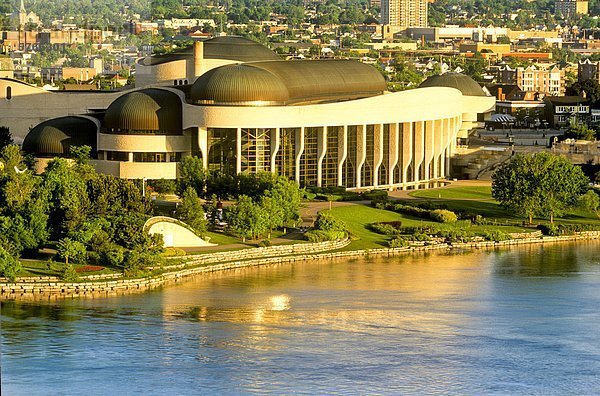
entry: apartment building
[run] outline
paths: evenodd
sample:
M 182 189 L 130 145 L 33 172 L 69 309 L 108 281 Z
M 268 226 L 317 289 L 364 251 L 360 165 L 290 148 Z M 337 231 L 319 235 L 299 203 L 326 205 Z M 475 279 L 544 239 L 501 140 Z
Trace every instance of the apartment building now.
M 564 70 L 562 70 L 556 66 L 553 66 L 548 69 L 539 68 L 535 66 L 529 66 L 525 68 L 521 67 L 516 68 L 516 81 L 519 88 L 526 92 L 537 92 L 552 96 L 561 96 L 565 94 L 565 86 L 564 81 L 565 75 Z
M 427 0 L 381 0 L 381 22 L 385 25 L 389 25 L 407 27 L 427 27 L 427 22 L 428 4 Z

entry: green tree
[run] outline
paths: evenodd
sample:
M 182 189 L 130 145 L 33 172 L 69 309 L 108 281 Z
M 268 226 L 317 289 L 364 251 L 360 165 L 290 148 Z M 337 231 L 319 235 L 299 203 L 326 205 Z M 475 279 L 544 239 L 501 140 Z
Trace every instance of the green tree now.
M 227 215 L 227 219 L 230 228 L 234 234 L 240 236 L 245 243 L 247 237 L 248 238 L 258 237 L 265 234 L 268 229 L 269 224 L 267 219 L 268 215 L 260 205 L 256 203 L 249 197 L 245 195 L 241 195 L 238 199 L 237 203 L 235 206 L 228 208 Z
M 181 203 L 177 206 L 176 215 L 178 219 L 184 222 L 194 229 L 199 235 L 203 235 L 207 229 L 207 223 L 201 201 L 195 191 L 192 187 L 188 187 L 184 192 Z
M 19 148 L 15 145 L 8 145 L 0 153 L 0 162 L 5 166 L 0 168 L 0 244 L 11 247 L 15 252 L 19 253 L 26 249 L 34 249 L 44 243 L 48 237 L 47 226 L 47 200 L 44 192 L 40 188 L 39 178 L 35 177 L 30 171 L 26 170 Z
M 16 277 L 21 270 L 22 267 L 18 257 L 11 253 L 0 244 L 0 275 L 5 277 L 12 282 L 16 281 Z
M 66 265 L 68 266 L 70 261 L 77 263 L 84 263 L 86 258 L 86 252 L 85 245 L 80 242 L 67 237 L 60 240 L 57 245 L 57 252 L 59 256 L 64 260 Z
M 195 156 L 184 156 L 178 165 L 179 176 L 177 190 L 178 193 L 181 197 L 188 187 L 194 188 L 198 196 L 204 196 L 206 173 L 204 169 L 202 159 Z
M 596 139 L 596 131 L 590 128 L 586 125 L 575 120 L 573 120 L 570 124 L 568 129 L 563 136 L 566 138 L 573 138 L 578 140 L 582 140 L 593 141 Z
M 531 223 L 534 216 L 549 216 L 552 223 L 556 215 L 560 215 L 568 208 L 576 203 L 579 197 L 587 189 L 588 180 L 581 169 L 570 163 L 568 159 L 545 152 L 529 155 L 518 154 L 496 171 L 492 177 L 492 195 L 502 206 L 528 218 Z
M 62 158 L 56 158 L 50 162 L 42 176 L 43 180 L 42 187 L 47 195 L 49 204 L 49 223 L 52 234 L 55 238 L 59 239 L 80 226 L 87 219 L 91 205 L 87 191 L 86 181 L 84 179 L 68 161 Z
M 580 206 L 586 210 L 593 212 L 596 216 L 600 218 L 600 198 L 597 193 L 593 190 L 588 190 L 585 194 L 580 197 L 579 202 Z

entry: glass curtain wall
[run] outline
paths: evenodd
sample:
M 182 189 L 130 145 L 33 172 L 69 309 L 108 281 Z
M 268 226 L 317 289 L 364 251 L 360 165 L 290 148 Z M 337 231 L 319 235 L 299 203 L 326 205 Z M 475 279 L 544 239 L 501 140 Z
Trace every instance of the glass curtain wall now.
M 322 186 L 325 187 L 338 186 L 338 170 L 339 138 L 344 128 L 341 126 L 335 126 L 331 127 L 327 127 L 327 145 L 326 154 L 322 164 Z
M 403 183 L 402 177 L 403 155 L 403 134 L 404 132 L 403 127 L 403 123 L 397 124 L 398 134 L 398 143 L 397 147 L 398 153 L 398 161 L 396 165 L 393 170 L 393 176 L 394 174 L 393 180 L 394 184 Z
M 389 184 L 388 175 L 389 160 L 390 142 L 390 124 L 383 124 L 383 134 L 382 138 L 383 150 L 383 155 L 382 162 L 379 168 L 378 175 L 378 185 L 385 185 Z
M 275 163 L 277 174 L 284 176 L 290 179 L 295 179 L 295 158 L 296 154 L 295 149 L 295 142 L 296 134 L 300 134 L 300 128 L 282 128 L 280 131 L 280 147 L 276 156 Z
M 235 175 L 236 173 L 236 132 L 238 131 L 234 128 L 208 128 L 208 170 L 220 170 L 226 174 Z
M 374 157 L 374 137 L 375 125 L 366 125 L 366 158 L 361 170 L 361 186 L 373 186 Z
M 241 130 L 241 168 L 242 172 L 247 172 L 254 173 L 266 171 L 270 171 L 271 143 L 271 137 L 274 129 L 268 128 L 245 128 Z
M 304 131 L 304 151 L 301 158 L 300 165 L 300 186 L 317 186 L 317 173 L 318 151 L 318 135 L 323 131 L 323 127 L 307 127 Z

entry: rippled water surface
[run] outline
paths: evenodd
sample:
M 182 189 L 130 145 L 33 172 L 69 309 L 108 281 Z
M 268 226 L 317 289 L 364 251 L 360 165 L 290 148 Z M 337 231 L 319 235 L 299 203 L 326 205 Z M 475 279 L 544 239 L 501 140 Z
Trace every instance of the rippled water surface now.
M 600 243 L 574 245 L 566 244 L 490 252 L 406 257 L 387 259 L 323 262 L 250 269 L 205 277 L 145 294 L 54 302 L 3 302 L 1 311 L 2 373 L 2 393 L 7 395 L 98 394 L 238 394 L 254 393 L 429 394 L 600 394 Z

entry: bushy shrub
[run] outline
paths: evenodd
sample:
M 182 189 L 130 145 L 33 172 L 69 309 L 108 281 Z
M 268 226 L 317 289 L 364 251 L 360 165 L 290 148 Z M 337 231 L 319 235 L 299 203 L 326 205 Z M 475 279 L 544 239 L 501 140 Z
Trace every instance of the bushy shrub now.
M 468 242 L 472 240 L 475 236 L 473 232 L 457 229 L 452 230 L 442 230 L 437 233 L 437 237 L 444 238 L 447 243 L 455 243 Z
M 384 190 L 374 190 L 363 193 L 362 195 L 365 200 L 377 201 L 381 202 L 382 201 L 387 201 L 388 197 L 388 192 Z
M 502 231 L 496 230 L 492 230 L 494 231 L 487 231 L 483 233 L 484 240 L 498 242 L 512 239 L 511 235 L 508 233 Z
M 358 201 L 362 199 L 362 198 L 361 194 L 354 192 L 345 192 L 342 196 L 342 201 Z
M 167 247 L 169 248 L 165 248 L 165 250 L 162 255 L 165 257 L 171 257 L 184 256 L 187 254 L 186 251 L 180 248 L 172 247 Z
M 19 272 L 21 271 L 22 267 L 21 263 L 17 256 L 7 249 L 0 245 L 0 275 L 5 277 L 12 282 L 14 282 Z
M 435 209 L 437 210 L 432 210 L 429 214 L 430 218 L 435 221 L 437 222 L 444 223 L 454 223 L 458 220 L 457 215 L 453 212 L 448 210 L 442 209 Z
M 558 225 L 554 224 L 541 224 L 537 227 L 544 235 L 551 236 L 557 236 L 561 234 L 561 230 L 559 229 Z
M 448 209 L 447 205 L 431 201 L 424 201 L 422 202 L 418 202 L 413 205 L 422 209 L 428 210 L 443 209 Z
M 306 190 L 303 190 L 302 196 L 302 200 L 303 199 L 310 201 L 314 200 L 315 199 L 317 195 L 314 193 L 310 192 Z
M 427 242 L 431 241 L 431 237 L 428 234 L 420 232 L 415 232 L 410 238 L 411 240 L 416 241 Z
M 342 201 L 344 197 L 342 196 L 344 195 L 334 194 L 317 194 L 315 199 L 325 201 L 330 201 L 334 202 L 338 201 Z
M 330 211 L 323 211 L 318 213 L 317 219 L 315 223 L 315 229 L 325 231 L 335 231 L 346 232 L 347 228 L 346 224 L 342 221 L 336 218 L 332 215 Z
M 428 219 L 430 210 L 423 209 L 415 206 L 400 204 L 393 205 L 393 209 L 395 212 L 415 217 L 423 218 Z
M 61 281 L 62 280 L 66 282 L 76 282 L 79 278 L 79 276 L 74 267 L 72 264 L 65 264 L 60 274 Z
M 258 244 L 258 247 L 268 247 L 272 246 L 272 244 L 271 240 L 267 239 L 263 239 L 265 240 L 261 240 Z
M 176 180 L 170 179 L 155 179 L 153 180 L 148 180 L 147 185 L 151 187 L 154 191 L 160 194 L 174 194 L 177 189 L 177 184 Z
M 307 240 L 313 243 L 329 241 L 333 241 L 337 240 L 342 239 L 346 236 L 346 232 L 336 231 L 311 230 L 305 233 Z
M 398 248 L 405 247 L 409 246 L 409 242 L 403 237 L 396 237 L 388 242 L 389 247 L 392 248 Z
M 398 225 L 394 225 L 387 223 L 374 223 L 369 225 L 369 228 L 375 232 L 379 233 L 380 234 L 392 236 L 393 235 L 398 235 L 402 234 L 401 230 L 400 232 L 401 222 L 395 222 L 399 224 Z
M 434 225 L 422 225 L 424 226 L 404 227 L 400 228 L 401 233 L 404 234 L 409 234 L 424 233 L 429 235 L 433 235 L 437 233 L 438 231 L 438 227 Z

